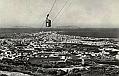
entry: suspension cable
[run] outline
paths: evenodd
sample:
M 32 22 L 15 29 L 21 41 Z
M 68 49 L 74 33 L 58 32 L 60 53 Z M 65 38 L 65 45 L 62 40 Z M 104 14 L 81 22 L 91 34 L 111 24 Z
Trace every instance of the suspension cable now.
M 57 0 L 54 0 L 53 4 L 49 12 L 48 12 L 49 15 L 51 13 L 55 5 L 56 1 Z M 44 19 L 41 23 L 42 28 L 43 27 L 45 22 L 45 21 Z M 46 13 L 46 14 L 47 14 L 47 13 Z
M 66 9 L 69 9 L 72 3 L 72 0 L 70 0 L 70 2 L 68 6 L 67 5 Z M 64 10 L 59 17 L 63 16 L 63 15 L 66 10 Z
M 63 6 L 59 11 L 54 18 L 52 22 L 54 22 L 54 21 L 62 11 L 65 7 L 68 2 L 69 1 L 71 0 L 67 0 Z
M 50 14 L 53 9 L 56 2 L 56 0 L 54 0 L 53 4 L 48 14 Z
M 52 21 L 53 23 L 54 21 L 62 11 L 65 7 L 68 2 L 69 1 L 71 0 L 67 0 L 63 6 L 56 15 Z M 54 0 L 53 4 L 48 14 L 50 14 L 52 11 L 55 5 L 56 1 L 57 0 Z M 42 26 L 44 25 L 45 21 L 43 21 Z

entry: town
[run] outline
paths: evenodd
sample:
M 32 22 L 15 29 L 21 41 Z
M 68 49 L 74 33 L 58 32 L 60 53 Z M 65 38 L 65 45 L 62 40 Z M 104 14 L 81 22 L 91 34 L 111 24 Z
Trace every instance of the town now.
M 21 33 L 1 34 L 0 37 L 0 70 L 2 71 L 19 72 L 33 76 L 48 76 L 46 75 L 53 76 L 118 76 L 119 74 L 119 42 L 118 38 L 104 38 L 86 37 L 76 36 L 66 35 L 60 34 L 61 31 L 58 32 L 54 31 L 45 31 L 47 32 L 40 31 L 42 32 L 34 33 Z

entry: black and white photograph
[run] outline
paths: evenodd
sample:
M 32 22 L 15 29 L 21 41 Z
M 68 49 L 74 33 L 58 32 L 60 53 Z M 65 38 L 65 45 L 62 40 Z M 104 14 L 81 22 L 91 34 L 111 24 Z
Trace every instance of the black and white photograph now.
M 0 76 L 119 76 L 119 0 L 0 0 Z

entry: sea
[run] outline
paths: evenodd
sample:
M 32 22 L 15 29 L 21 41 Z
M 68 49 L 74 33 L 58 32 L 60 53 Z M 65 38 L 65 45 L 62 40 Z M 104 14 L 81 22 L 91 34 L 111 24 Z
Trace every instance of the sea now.
M 13 33 L 35 33 L 43 31 L 56 31 L 60 34 L 68 35 L 79 36 L 86 37 L 90 37 L 105 38 L 119 38 L 119 28 L 0 28 L 0 34 L 3 34 L 8 33 L 6 34 Z

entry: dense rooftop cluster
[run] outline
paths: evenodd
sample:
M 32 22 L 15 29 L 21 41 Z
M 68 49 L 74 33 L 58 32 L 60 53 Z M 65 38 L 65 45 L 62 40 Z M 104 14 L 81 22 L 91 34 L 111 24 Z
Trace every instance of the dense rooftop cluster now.
M 29 33 L 18 33 L 6 34 L 2 34 L 0 37 L 0 70 L 14 71 L 25 73 L 32 75 L 44 74 L 48 74 L 52 76 L 63 76 L 61 75 L 70 76 L 88 76 L 93 73 L 95 75 L 93 76 L 98 76 L 100 73 L 101 75 L 99 76 L 105 75 L 119 75 L 119 40 L 116 38 L 100 38 L 88 37 L 74 36 L 66 35 L 62 35 L 57 32 L 53 31 L 47 31 L 49 32 Z M 112 69 L 114 70 L 109 70 Z

